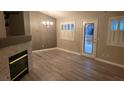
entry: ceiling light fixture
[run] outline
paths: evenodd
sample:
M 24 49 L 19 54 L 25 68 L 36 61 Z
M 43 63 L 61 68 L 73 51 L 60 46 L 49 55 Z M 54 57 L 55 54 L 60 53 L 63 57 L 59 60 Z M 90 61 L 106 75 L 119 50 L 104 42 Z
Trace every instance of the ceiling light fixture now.
M 48 27 L 53 25 L 53 22 L 51 21 L 42 21 L 42 25 L 47 26 L 45 27 L 50 28 Z

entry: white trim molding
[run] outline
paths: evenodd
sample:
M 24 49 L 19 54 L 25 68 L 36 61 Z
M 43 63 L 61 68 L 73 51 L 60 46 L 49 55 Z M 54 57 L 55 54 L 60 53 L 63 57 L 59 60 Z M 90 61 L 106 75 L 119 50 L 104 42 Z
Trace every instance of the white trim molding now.
M 109 61 L 98 58 L 96 58 L 94 59 L 100 62 L 106 63 L 112 65 L 119 67 L 124 68 L 124 65 L 116 63 Z
M 53 47 L 55 48 L 50 48 L 38 50 L 31 51 L 33 52 L 36 52 L 45 51 L 57 49 L 57 47 Z
M 90 56 L 84 55 L 81 56 L 85 56 L 96 60 L 100 62 L 106 63 L 112 65 L 119 67 L 124 68 L 124 65 L 116 63 L 102 59 L 98 58 L 94 57 L 96 58 Z M 77 54 L 75 55 L 80 55 L 82 54 L 72 51 L 61 48 L 57 47 L 57 49 L 70 53 Z
M 81 55 L 83 56 L 94 59 L 95 57 L 93 55 L 83 54 Z
M 80 53 L 68 50 L 61 48 L 57 47 L 57 49 L 70 53 L 78 55 L 82 55 Z
M 106 63 L 112 65 L 119 67 L 124 68 L 124 65 L 116 63 L 102 59 L 94 57 L 96 58 L 94 58 L 90 56 L 83 55 L 81 56 L 85 56 L 91 58 L 92 58 L 100 62 Z M 70 53 L 78 55 L 82 55 L 80 53 L 68 50 L 62 48 L 56 47 L 54 48 L 50 48 L 39 50 L 32 51 L 32 52 L 36 52 L 45 51 L 57 49 L 60 50 Z
M 87 56 L 85 57 L 95 58 L 96 54 L 97 42 L 97 36 L 98 26 L 97 28 L 98 24 L 98 18 L 92 18 L 90 19 L 82 20 L 83 29 L 82 27 L 83 31 L 81 33 L 81 46 L 82 50 L 81 48 L 82 54 L 82 55 Z M 94 32 L 95 32 L 93 36 L 94 36 L 93 41 L 93 49 L 92 54 L 85 54 L 84 51 L 84 47 L 83 49 L 84 45 L 84 37 L 85 29 L 84 29 L 86 24 L 88 23 L 93 23 L 94 25 Z M 90 56 L 91 56 L 92 57 L 90 57 Z

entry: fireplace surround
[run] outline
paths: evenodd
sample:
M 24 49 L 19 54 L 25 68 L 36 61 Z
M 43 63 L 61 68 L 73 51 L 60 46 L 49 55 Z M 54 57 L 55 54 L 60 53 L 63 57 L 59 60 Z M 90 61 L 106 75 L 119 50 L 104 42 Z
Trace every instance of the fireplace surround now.
M 31 68 L 32 70 L 32 65 L 31 63 L 32 61 L 31 56 L 32 52 L 31 43 L 30 29 L 29 12 L 27 11 L 4 11 L 6 12 L 2 11 L 0 13 L 0 33 L 1 31 L 0 38 L 0 81 L 6 81 L 15 80 L 19 80 L 25 73 L 30 72 Z M 21 54 L 23 55 L 20 55 Z

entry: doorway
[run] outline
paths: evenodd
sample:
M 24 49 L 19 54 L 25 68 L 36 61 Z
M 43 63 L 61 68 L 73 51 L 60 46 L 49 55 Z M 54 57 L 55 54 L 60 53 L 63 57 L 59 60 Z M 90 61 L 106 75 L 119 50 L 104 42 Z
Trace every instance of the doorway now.
M 97 19 L 88 19 L 84 21 L 83 24 L 83 32 L 82 36 L 83 34 L 82 38 L 83 36 L 82 43 L 82 55 L 87 56 L 93 58 L 96 56 L 96 51 L 97 37 L 97 21 L 98 23 Z

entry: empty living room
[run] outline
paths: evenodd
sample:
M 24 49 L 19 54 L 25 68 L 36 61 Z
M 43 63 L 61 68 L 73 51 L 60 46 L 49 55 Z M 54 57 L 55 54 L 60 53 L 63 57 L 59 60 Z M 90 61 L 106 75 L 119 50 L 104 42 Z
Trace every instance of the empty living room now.
M 0 93 L 124 93 L 124 0 L 0 0 Z
M 0 11 L 0 80 L 3 81 L 123 81 L 124 79 L 124 11 Z

